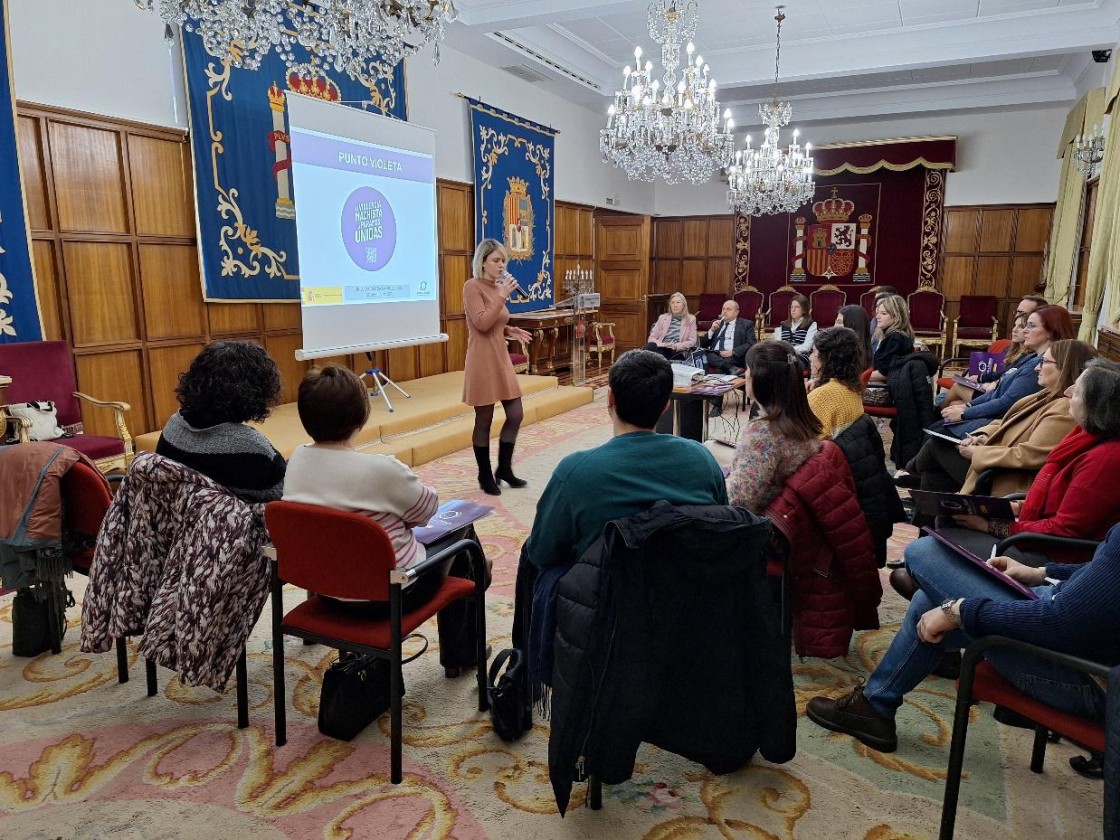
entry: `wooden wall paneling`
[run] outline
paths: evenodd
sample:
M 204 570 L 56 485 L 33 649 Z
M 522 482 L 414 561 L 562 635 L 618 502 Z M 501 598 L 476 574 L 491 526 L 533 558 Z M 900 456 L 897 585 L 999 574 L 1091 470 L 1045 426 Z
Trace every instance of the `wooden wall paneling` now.
M 139 244 L 140 276 L 143 290 L 145 327 L 148 340 L 194 337 L 204 337 L 206 333 L 206 318 L 198 275 L 197 251 L 193 245 L 143 244 Z
M 664 293 L 671 294 L 681 290 L 682 284 L 682 262 L 678 260 L 656 260 L 653 265 L 654 275 L 650 290 L 655 293 Z
M 445 344 L 441 342 L 418 346 L 418 375 L 422 377 L 434 375 L 447 371 L 445 356 Z
M 638 261 L 648 258 L 648 243 L 642 241 L 643 228 L 635 225 L 611 225 L 600 227 L 597 239 L 597 253 L 603 255 L 599 259 Z
M 1045 207 L 1041 208 L 1035 208 L 1023 208 L 1019 210 L 1016 228 L 1016 235 L 1014 248 L 1018 252 L 1035 252 L 1042 253 L 1047 249 L 1053 212 L 1052 208 Z
M 264 330 L 286 330 L 302 328 L 302 319 L 301 308 L 298 302 L 266 303 L 261 306 L 264 318 Z
M 452 371 L 464 369 L 467 340 L 467 326 L 464 318 L 455 318 L 445 321 L 445 330 L 449 337 L 445 350 L 447 362 L 447 369 Z
M 439 244 L 442 249 L 473 254 L 475 246 L 473 235 L 474 217 L 473 194 L 471 185 L 442 181 L 437 181 L 437 201 Z
M 958 299 L 963 295 L 972 293 L 971 288 L 976 269 L 976 260 L 973 255 L 966 256 L 946 256 L 944 263 L 942 290 L 946 298 Z
M 974 208 L 948 208 L 945 213 L 946 231 L 946 252 L 973 252 L 977 250 L 979 241 L 980 217 L 980 211 Z
M 149 381 L 151 385 L 151 396 L 153 411 L 151 427 L 143 431 L 151 431 L 162 427 L 170 416 L 178 410 L 179 405 L 175 392 L 179 379 L 179 374 L 186 371 L 194 358 L 205 346 L 202 341 L 183 344 L 178 344 L 148 347 Z M 144 432 L 139 430 L 132 430 L 139 434 Z
M 464 309 L 463 289 L 466 282 L 472 276 L 471 258 L 465 255 L 451 254 L 446 254 L 441 258 L 442 272 L 442 311 L 444 315 L 457 314 L 463 313 Z
M 263 337 L 263 346 L 276 363 L 281 375 L 282 387 L 280 402 L 294 402 L 297 396 L 299 384 L 310 363 L 296 360 L 295 352 L 302 347 L 302 336 L 298 334 L 270 334 Z
M 63 242 L 63 254 L 66 276 L 66 290 L 72 341 L 76 347 L 141 339 L 132 282 L 134 274 L 132 249 L 128 244 L 117 242 L 71 242 Z
M 658 259 L 667 258 L 678 258 L 682 256 L 683 250 L 683 225 L 680 220 L 670 219 L 657 219 L 655 227 L 655 255 Z
M 639 268 L 625 269 L 601 269 L 599 275 L 599 289 L 604 302 L 617 303 L 636 300 L 645 294 L 643 277 L 643 273 Z
M 1018 254 L 1012 257 L 1011 278 L 1008 298 L 1020 298 L 1029 294 L 1033 294 L 1036 286 L 1042 279 L 1044 259 L 1042 255 L 1028 255 Z
M 123 234 L 129 232 L 127 202 L 125 196 L 123 149 L 119 133 L 90 126 L 51 121 L 48 128 L 59 227 L 60 231 L 75 231 Z
M 57 340 L 66 338 L 58 261 L 56 255 L 56 245 L 53 239 L 37 239 L 32 241 L 32 254 L 34 265 L 38 303 L 43 329 L 43 337 L 47 340 Z
M 214 337 L 223 337 L 252 332 L 259 332 L 261 328 L 261 305 L 254 303 L 207 303 L 206 308 L 209 331 Z
M 557 253 L 570 254 L 576 254 L 580 253 L 579 245 L 580 233 L 579 229 L 580 215 L 578 207 L 557 202 L 555 207 L 556 211 L 556 233 L 554 249 Z
M 579 239 L 578 246 L 580 255 L 586 255 L 590 257 L 594 255 L 594 212 L 592 208 L 586 207 L 581 207 L 579 213 Z
M 697 297 L 706 290 L 707 264 L 707 259 L 684 259 L 681 284 L 683 293 L 690 298 Z
M 1015 209 L 984 209 L 981 215 L 981 233 L 979 250 L 984 253 L 1009 252 L 1012 248 L 1016 213 Z
M 710 217 L 708 221 L 708 236 L 707 255 L 710 257 L 729 258 L 734 247 L 734 220 L 732 216 Z
M 686 258 L 693 257 L 706 257 L 708 252 L 708 227 L 707 218 L 702 219 L 686 219 L 683 223 L 683 243 L 682 256 Z
M 972 287 L 968 293 L 978 295 L 994 295 L 998 298 L 1007 297 L 1010 274 L 1010 258 L 1006 256 L 992 256 L 982 255 L 977 258 L 976 267 L 976 273 Z
M 730 294 L 732 287 L 732 262 L 730 258 L 724 259 L 708 258 L 706 266 L 706 273 L 704 291 L 713 293 Z
M 31 117 L 18 117 L 17 122 L 17 142 L 20 159 L 21 176 L 28 213 L 28 224 L 31 230 L 49 230 L 52 226 L 44 156 L 45 150 L 41 130 L 41 121 Z
M 129 170 L 137 233 L 143 235 L 193 237 L 195 233 L 195 221 L 191 186 L 185 177 L 184 157 L 187 143 L 136 135 L 128 135 Z
M 600 311 L 598 320 L 616 324 L 614 329 L 619 352 L 646 346 L 650 325 L 646 320 L 645 303 L 627 303 L 605 304 Z
M 406 347 L 404 348 L 392 349 L 387 352 L 387 367 L 386 374 L 394 380 L 400 382 L 416 378 L 420 375 L 416 347 Z
M 148 415 L 145 388 L 142 378 L 142 354 L 138 348 L 133 350 L 80 353 L 75 356 L 75 368 L 78 390 L 99 400 L 119 400 L 130 404 L 132 410 L 125 415 L 131 433 L 138 434 L 153 429 L 152 419 Z M 84 430 L 89 434 L 115 436 L 116 432 L 112 410 L 82 405 Z

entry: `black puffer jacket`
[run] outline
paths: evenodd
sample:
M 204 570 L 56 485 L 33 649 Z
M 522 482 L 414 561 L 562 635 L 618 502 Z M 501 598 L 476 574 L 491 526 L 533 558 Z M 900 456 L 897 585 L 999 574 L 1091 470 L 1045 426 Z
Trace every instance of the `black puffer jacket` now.
M 906 521 L 905 513 L 897 491 L 886 468 L 882 439 L 874 422 L 868 415 L 863 415 L 835 438 L 834 442 L 842 450 L 851 470 L 856 488 L 857 499 L 866 519 L 874 541 L 877 564 L 881 568 L 885 565 L 887 541 L 892 534 L 894 523 Z
M 891 457 L 897 468 L 903 468 L 922 446 L 926 437 L 922 430 L 937 419 L 933 403 L 931 379 L 937 369 L 937 359 L 933 354 L 926 352 L 915 352 L 898 360 L 888 374 L 887 382 L 898 417 L 891 422 L 894 435 L 891 447 Z
M 558 592 L 549 759 L 550 778 L 561 814 L 567 809 L 572 785 L 583 769 L 611 785 L 630 779 L 639 743 L 645 741 L 704 765 L 714 773 L 728 773 L 745 765 L 758 749 L 769 762 L 788 762 L 795 754 L 796 720 L 788 639 L 782 638 L 780 622 L 766 575 L 763 550 L 770 533 L 769 522 L 743 509 L 724 506 L 673 506 L 661 500 L 645 513 L 608 523 L 603 534 L 561 580 Z
M 1109 674 L 1106 708 L 1106 750 L 1104 768 L 1104 840 L 1120 840 L 1120 666 L 1112 668 Z

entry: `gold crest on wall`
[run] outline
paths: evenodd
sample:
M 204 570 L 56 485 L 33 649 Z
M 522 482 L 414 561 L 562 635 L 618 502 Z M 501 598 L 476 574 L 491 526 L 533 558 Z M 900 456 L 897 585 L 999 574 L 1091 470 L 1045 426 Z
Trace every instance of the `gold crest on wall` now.
M 505 246 L 510 255 L 511 260 L 523 260 L 531 258 L 534 254 L 533 231 L 533 209 L 531 200 L 527 193 L 528 182 L 515 177 L 508 179 L 509 188 L 506 192 L 503 203 L 503 237 Z

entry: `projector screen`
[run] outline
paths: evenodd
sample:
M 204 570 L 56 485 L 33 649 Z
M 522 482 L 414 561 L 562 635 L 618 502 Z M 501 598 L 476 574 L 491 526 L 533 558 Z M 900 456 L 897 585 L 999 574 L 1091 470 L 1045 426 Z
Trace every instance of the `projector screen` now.
M 287 98 L 300 279 L 303 348 L 295 353 L 298 360 L 444 341 L 448 335 L 440 334 L 436 200 L 434 156 L 435 136 L 432 130 L 324 100 L 288 93 Z

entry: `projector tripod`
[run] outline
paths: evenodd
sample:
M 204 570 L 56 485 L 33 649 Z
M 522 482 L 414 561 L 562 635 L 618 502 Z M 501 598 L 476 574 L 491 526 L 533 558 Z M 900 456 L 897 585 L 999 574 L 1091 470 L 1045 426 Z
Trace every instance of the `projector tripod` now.
M 369 392 L 371 396 L 381 396 L 390 412 L 394 412 L 395 410 L 386 392 L 386 386 L 391 386 L 407 399 L 412 397 L 377 367 L 365 370 L 361 377 L 370 377 L 371 385 Z M 367 353 L 368 360 L 373 361 L 372 354 Z

